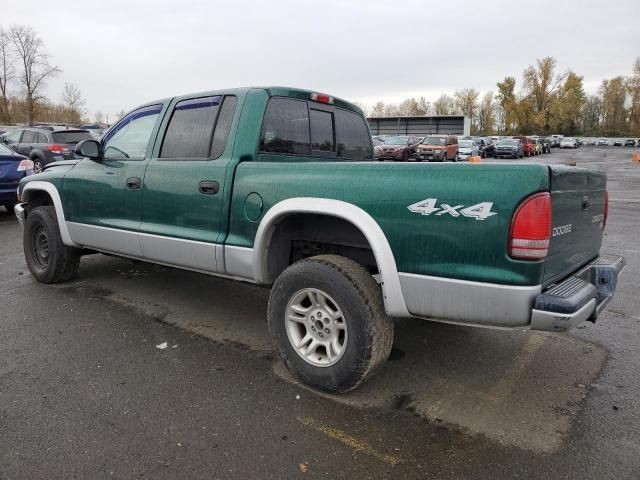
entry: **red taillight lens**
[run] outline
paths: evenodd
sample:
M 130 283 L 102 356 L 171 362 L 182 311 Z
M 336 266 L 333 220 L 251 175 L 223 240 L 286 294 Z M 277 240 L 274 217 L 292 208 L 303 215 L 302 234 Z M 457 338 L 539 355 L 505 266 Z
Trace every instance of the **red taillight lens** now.
M 62 153 L 67 150 L 63 145 L 53 144 L 47 146 L 48 150 L 55 153 Z
M 518 207 L 513 218 L 509 238 L 509 255 L 514 259 L 537 260 L 544 259 L 548 253 L 551 230 L 551 198 L 548 192 L 532 195 Z
M 605 191 L 605 200 L 604 213 L 603 230 L 606 226 L 607 220 L 608 219 L 609 207 L 609 198 L 608 191 Z
M 321 103 L 332 104 L 334 103 L 334 98 L 328 95 L 316 93 L 312 93 L 311 96 L 311 100 Z

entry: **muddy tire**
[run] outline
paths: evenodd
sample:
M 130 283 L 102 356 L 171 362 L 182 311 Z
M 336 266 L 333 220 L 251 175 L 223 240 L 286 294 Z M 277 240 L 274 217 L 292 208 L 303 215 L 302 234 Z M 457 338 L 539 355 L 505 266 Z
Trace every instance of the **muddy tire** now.
M 61 238 L 56 214 L 53 206 L 42 206 L 33 209 L 28 215 L 25 224 L 23 239 L 23 245 L 26 262 L 33 277 L 40 282 L 47 283 L 57 283 L 72 280 L 76 276 L 79 266 L 81 250 L 64 245 Z
M 271 291 L 268 309 L 269 328 L 277 349 L 287 368 L 304 383 L 323 390 L 334 392 L 346 392 L 355 388 L 368 378 L 388 358 L 393 342 L 393 324 L 385 312 L 381 289 L 369 272 L 352 260 L 334 255 L 322 255 L 302 260 L 288 267 L 277 279 Z

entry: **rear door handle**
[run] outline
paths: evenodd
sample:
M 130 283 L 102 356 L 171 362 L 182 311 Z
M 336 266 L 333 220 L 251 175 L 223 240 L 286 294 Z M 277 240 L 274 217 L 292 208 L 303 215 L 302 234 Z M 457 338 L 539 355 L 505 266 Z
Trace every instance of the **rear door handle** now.
M 131 177 L 127 178 L 126 183 L 127 188 L 132 189 L 139 189 L 141 185 L 141 179 L 137 177 Z
M 216 181 L 201 181 L 199 184 L 199 189 L 200 193 L 207 194 L 214 194 L 218 193 L 219 189 L 219 183 Z

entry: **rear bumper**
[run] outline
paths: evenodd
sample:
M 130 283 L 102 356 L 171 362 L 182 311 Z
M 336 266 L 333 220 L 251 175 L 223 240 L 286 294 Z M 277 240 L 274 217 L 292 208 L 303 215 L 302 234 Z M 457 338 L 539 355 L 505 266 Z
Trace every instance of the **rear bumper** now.
M 531 329 L 557 332 L 566 331 L 586 320 L 595 322 L 598 316 L 615 294 L 618 278 L 626 263 L 624 257 L 612 255 L 603 255 L 584 267 L 575 274 L 562 282 L 546 290 L 536 297 L 531 318 Z

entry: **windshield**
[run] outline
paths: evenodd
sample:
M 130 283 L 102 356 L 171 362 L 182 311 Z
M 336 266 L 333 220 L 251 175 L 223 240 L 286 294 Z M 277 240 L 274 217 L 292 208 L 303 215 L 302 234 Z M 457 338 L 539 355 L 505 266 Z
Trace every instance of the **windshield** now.
M 445 140 L 447 140 L 443 137 L 438 137 L 432 136 L 430 137 L 425 137 L 422 143 L 426 145 L 445 145 Z
M 464 148 L 471 148 L 472 146 L 472 142 L 468 140 L 461 140 L 459 143 L 459 147 Z
M 408 137 L 390 137 L 392 138 L 385 139 L 384 143 L 388 145 L 407 145 L 408 143 Z
M 506 140 L 502 140 L 497 144 L 502 145 L 511 146 L 515 146 L 518 144 L 518 140 L 512 139 L 504 139 Z
M 62 144 L 74 144 L 84 140 L 91 139 L 93 138 L 90 132 L 84 131 L 67 131 L 63 132 L 56 132 L 52 133 L 53 138 L 54 142 Z
M 13 155 L 15 152 L 9 148 L 2 144 L 0 144 L 0 155 Z

